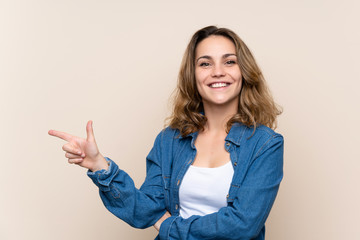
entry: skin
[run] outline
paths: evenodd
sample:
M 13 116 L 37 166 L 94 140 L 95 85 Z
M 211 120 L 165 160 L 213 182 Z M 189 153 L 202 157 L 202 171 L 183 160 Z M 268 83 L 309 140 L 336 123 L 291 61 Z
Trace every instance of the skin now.
M 195 76 L 198 91 L 202 98 L 205 114 L 208 120 L 206 125 L 204 131 L 200 132 L 196 140 L 195 145 L 197 150 L 197 154 L 193 165 L 201 167 L 218 167 L 227 163 L 230 159 L 229 153 L 225 149 L 224 145 L 226 136 L 226 123 L 231 117 L 237 113 L 239 98 L 242 82 L 242 75 L 237 61 L 235 45 L 226 37 L 213 35 L 205 39 L 199 43 L 196 49 Z M 225 87 L 214 88 L 210 86 L 214 83 L 228 83 Z
M 200 42 L 197 47 L 195 53 L 195 74 L 197 89 L 202 98 L 202 101 L 204 105 L 205 111 L 226 112 L 236 113 L 237 109 L 233 108 L 237 106 L 242 83 L 241 78 L 241 72 L 238 64 L 237 63 L 237 59 L 235 47 L 231 40 L 225 37 L 213 35 Z M 213 83 L 227 83 L 226 87 L 213 88 L 209 85 Z
M 72 135 L 67 133 L 54 130 L 49 130 L 48 134 L 62 139 L 68 142 L 61 148 L 65 151 L 65 156 L 70 164 L 76 164 L 80 166 L 88 169 L 94 172 L 103 169 L 107 170 L 108 166 L 107 162 L 104 157 L 100 153 L 96 143 L 92 125 L 92 121 L 88 121 L 86 128 L 87 135 L 86 139 L 78 137 Z
M 220 36 L 210 36 L 199 43 L 196 49 L 195 73 L 197 89 L 202 98 L 205 113 L 207 117 L 207 122 L 204 131 L 199 132 L 195 144 L 197 152 L 193 165 L 201 167 L 218 167 L 227 163 L 230 159 L 229 153 L 225 149 L 226 123 L 233 115 L 237 113 L 239 97 L 242 82 L 241 79 L 241 72 L 237 62 L 236 52 L 234 44 L 227 38 Z M 67 143 L 63 145 L 65 156 L 70 164 L 75 164 L 88 169 L 94 172 L 103 169 L 107 170 L 108 166 L 107 162 L 100 152 L 96 143 L 91 120 L 86 125 L 87 139 L 81 138 L 67 133 L 54 130 L 49 130 L 48 134 L 65 140 Z M 158 221 L 154 226 L 159 232 L 162 222 L 172 215 L 167 211 Z M 214 83 L 226 83 L 226 86 L 215 88 L 210 87 Z

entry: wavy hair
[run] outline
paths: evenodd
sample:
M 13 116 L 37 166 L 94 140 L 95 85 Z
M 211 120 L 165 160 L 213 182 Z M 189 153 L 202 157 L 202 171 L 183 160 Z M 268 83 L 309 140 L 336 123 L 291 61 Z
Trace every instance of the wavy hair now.
M 265 81 L 262 73 L 249 49 L 239 36 L 232 31 L 226 28 L 219 28 L 215 26 L 209 26 L 197 31 L 192 37 L 187 47 L 183 57 L 178 77 L 178 82 L 173 97 L 173 108 L 171 116 L 168 119 L 168 126 L 179 130 L 181 135 L 184 136 L 194 132 L 203 130 L 207 120 L 206 116 L 202 112 L 204 111 L 201 97 L 196 87 L 195 70 L 195 51 L 198 44 L 203 40 L 211 35 L 222 36 L 228 38 L 234 43 L 239 66 L 242 76 L 242 87 L 239 96 L 238 112 L 227 122 L 226 131 L 228 132 L 235 122 L 239 122 L 249 127 L 251 126 L 255 127 L 260 124 L 276 129 L 276 119 L 277 115 L 281 114 L 281 109 L 274 101 Z

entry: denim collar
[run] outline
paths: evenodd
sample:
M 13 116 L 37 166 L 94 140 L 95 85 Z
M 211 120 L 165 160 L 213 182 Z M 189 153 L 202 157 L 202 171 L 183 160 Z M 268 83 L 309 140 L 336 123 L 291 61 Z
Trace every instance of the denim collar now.
M 231 142 L 236 145 L 239 146 L 241 140 L 244 135 L 245 131 L 248 127 L 244 125 L 241 123 L 234 123 L 231 128 L 226 138 L 225 137 L 225 141 L 230 142 Z M 191 143 L 191 147 L 195 149 L 195 141 L 198 135 L 198 132 L 193 132 L 195 133 L 191 133 L 183 137 L 180 134 L 179 139 L 182 139 L 190 137 L 192 138 Z
M 198 132 L 193 132 L 195 133 L 191 133 L 185 136 L 182 136 L 180 133 L 179 139 L 184 139 L 189 137 L 193 138 L 191 140 L 191 146 L 194 150 L 195 148 L 195 141 L 198 135 Z
M 242 138 L 244 135 L 245 131 L 248 127 L 238 122 L 233 124 L 226 138 L 225 137 L 225 141 L 231 142 L 236 145 L 239 146 Z

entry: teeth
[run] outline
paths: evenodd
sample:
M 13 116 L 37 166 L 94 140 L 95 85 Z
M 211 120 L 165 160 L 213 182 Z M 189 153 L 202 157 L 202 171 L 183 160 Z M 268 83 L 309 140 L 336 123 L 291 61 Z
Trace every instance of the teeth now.
M 225 87 L 229 84 L 225 83 L 214 83 L 209 86 L 212 88 L 216 88 Z

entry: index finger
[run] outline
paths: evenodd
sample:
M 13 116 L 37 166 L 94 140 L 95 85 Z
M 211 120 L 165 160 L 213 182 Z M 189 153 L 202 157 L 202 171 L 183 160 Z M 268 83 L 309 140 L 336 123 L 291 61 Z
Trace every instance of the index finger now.
M 73 136 L 67 133 L 54 130 L 49 130 L 48 133 L 49 135 L 57 137 L 62 139 L 66 141 L 70 141 Z

